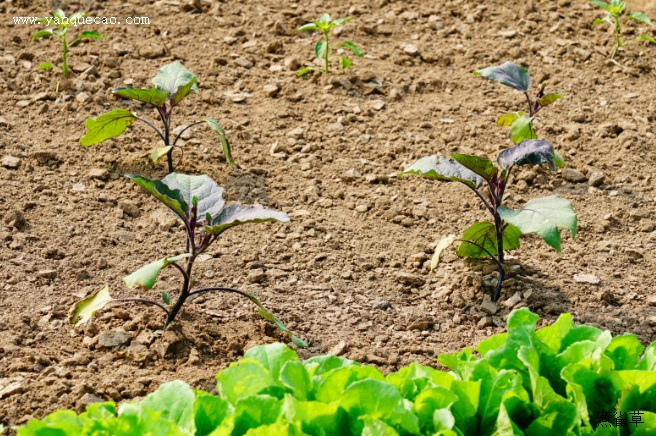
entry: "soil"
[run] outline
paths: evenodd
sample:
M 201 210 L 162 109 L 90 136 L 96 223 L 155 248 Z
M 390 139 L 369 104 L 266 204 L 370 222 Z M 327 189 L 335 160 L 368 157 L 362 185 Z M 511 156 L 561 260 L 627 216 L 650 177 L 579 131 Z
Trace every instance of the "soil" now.
M 198 77 L 200 93 L 187 98 L 174 115 L 174 125 L 214 116 L 226 131 L 239 169 L 229 169 L 214 134 L 200 125 L 187 136 L 178 172 L 209 175 L 227 190 L 227 200 L 267 205 L 288 212 L 292 222 L 232 228 L 196 266 L 195 277 L 202 286 L 231 286 L 253 292 L 310 346 L 298 353 L 304 357 L 331 352 L 391 371 L 414 361 L 435 366 L 438 353 L 459 351 L 503 330 L 509 310 L 526 306 L 541 316 L 539 326 L 551 323 L 562 313 L 571 312 L 575 320 L 620 334 L 631 331 L 645 344 L 656 339 L 655 267 L 656 47 L 637 42 L 618 54 L 619 65 L 609 61 L 611 29 L 591 26 L 600 11 L 583 1 L 526 1 L 509 8 L 507 1 L 325 1 L 126 2 L 111 1 L 67 2 L 67 12 L 86 10 L 92 16 L 149 16 L 151 25 L 87 26 L 108 38 L 80 43 L 69 52 L 74 77 L 63 82 L 59 71 L 37 71 L 39 63 L 58 60 L 59 48 L 54 41 L 30 39 L 38 26 L 12 25 L 11 16 L 45 15 L 54 5 L 44 1 L 0 2 L 0 131 L 0 302 L 0 424 L 20 424 L 63 407 L 82 411 L 88 403 L 106 399 L 121 401 L 144 396 L 165 381 L 181 378 L 197 388 L 213 390 L 214 375 L 253 345 L 288 339 L 260 318 L 253 305 L 232 295 L 206 294 L 187 305 L 174 325 L 161 336 L 162 313 L 155 308 L 127 304 L 100 312 L 87 327 L 73 331 L 66 317 L 75 301 L 108 283 L 113 296 L 135 296 L 121 284 L 121 278 L 147 262 L 183 251 L 183 231 L 168 212 L 123 175 L 166 176 L 166 167 L 149 165 L 147 156 L 159 141 L 144 123 L 136 123 L 121 136 L 90 148 L 79 146 L 85 120 L 120 106 L 151 118 L 155 115 L 144 106 L 115 98 L 110 92 L 118 86 L 147 86 L 160 66 L 178 59 Z M 541 112 L 537 135 L 552 142 L 568 162 L 565 170 L 523 167 L 509 191 L 508 205 L 515 208 L 534 197 L 557 194 L 571 201 L 580 217 L 576 239 L 563 230 L 563 250 L 559 254 L 536 236 L 526 236 L 509 261 L 518 265 L 506 283 L 500 302 L 490 303 L 494 266 L 463 262 L 449 249 L 439 269 L 429 273 L 430 257 L 438 239 L 488 217 L 466 187 L 410 176 L 398 179 L 393 175 L 422 156 L 460 152 L 492 157 L 511 144 L 508 129 L 494 125 L 499 114 L 524 108 L 523 95 L 472 74 L 473 70 L 510 61 L 529 67 L 533 79 L 566 96 Z M 352 16 L 335 40 L 351 39 L 367 53 L 347 71 L 298 79 L 294 72 L 311 62 L 318 35 L 292 33 L 297 26 L 316 19 L 327 10 L 335 17 Z M 149 295 L 156 299 L 162 290 L 175 295 L 179 278 L 171 268 Z M 629 22 L 627 34 L 654 31 Z M 642 8 L 656 17 L 653 1 Z

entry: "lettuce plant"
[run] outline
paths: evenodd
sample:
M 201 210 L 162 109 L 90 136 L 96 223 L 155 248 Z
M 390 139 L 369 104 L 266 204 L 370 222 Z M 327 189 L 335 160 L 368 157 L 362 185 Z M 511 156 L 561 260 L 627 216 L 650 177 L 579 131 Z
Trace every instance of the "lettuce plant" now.
M 621 47 L 630 43 L 638 41 L 645 41 L 656 44 L 656 40 L 647 34 L 639 34 L 636 38 L 624 41 L 620 38 L 621 30 L 621 25 L 631 20 L 634 20 L 647 25 L 652 26 L 651 20 L 642 12 L 631 12 L 624 19 L 622 16 L 627 1 L 611 0 L 610 4 L 604 2 L 599 0 L 590 0 L 591 4 L 601 7 L 605 12 L 604 17 L 600 18 L 594 20 L 593 25 L 597 25 L 607 23 L 612 26 L 614 34 L 614 47 L 610 57 L 611 60 L 614 60 L 616 54 Z
M 489 67 L 475 71 L 473 74 L 482 76 L 489 79 L 510 87 L 523 93 L 527 101 L 527 112 L 521 111 L 513 112 L 501 115 L 497 120 L 497 125 L 511 127 L 511 138 L 513 143 L 517 144 L 526 139 L 537 139 L 536 133 L 533 123 L 537 114 L 545 107 L 553 103 L 564 96 L 562 93 L 545 93 L 546 83 L 541 84 L 533 100 L 529 93 L 531 86 L 531 79 L 528 70 L 522 68 L 511 62 L 506 62 L 500 66 Z
M 324 13 L 318 21 L 305 24 L 298 28 L 296 32 L 300 32 L 312 30 L 320 30 L 323 35 L 323 41 L 319 41 L 315 46 L 315 55 L 318 60 L 324 64 L 323 72 L 329 75 L 329 66 L 330 58 L 329 56 L 330 48 L 329 34 L 335 28 L 351 20 L 351 17 L 332 20 L 329 14 Z M 352 41 L 344 41 L 338 45 L 349 50 L 358 57 L 362 57 L 363 53 Z M 352 63 L 349 59 L 344 56 L 339 56 L 339 62 L 340 68 L 345 69 L 351 67 Z M 302 76 L 315 69 L 311 67 L 306 67 L 297 72 L 298 77 Z
M 442 156 L 431 156 L 420 159 L 400 174 L 417 174 L 440 181 L 458 181 L 474 192 L 492 217 L 492 221 L 478 221 L 465 230 L 461 239 L 453 235 L 447 236 L 438 243 L 431 262 L 431 271 L 439 264 L 442 251 L 455 242 L 460 242 L 455 251 L 459 257 L 474 259 L 489 259 L 497 264 L 499 277 L 493 294 L 492 302 L 499 299 L 506 272 L 506 266 L 504 260 L 504 250 L 513 250 L 520 247 L 520 234 L 535 233 L 542 237 L 546 243 L 559 252 L 561 251 L 561 237 L 558 227 L 570 229 L 575 238 L 577 223 L 577 215 L 569 202 L 557 196 L 550 196 L 529 200 L 520 210 L 512 210 L 503 205 L 505 191 L 510 182 L 513 169 L 518 166 L 547 164 L 553 170 L 564 164 L 557 157 L 552 145 L 547 140 L 534 140 L 528 139 L 499 153 L 497 160 L 498 169 L 490 160 L 471 155 L 451 154 L 450 158 Z
M 164 129 L 160 130 L 151 122 L 134 114 L 126 109 L 118 108 L 97 117 L 88 119 L 85 123 L 86 133 L 80 140 L 81 145 L 90 146 L 118 136 L 137 120 L 142 121 L 153 129 L 161 139 L 164 145 L 153 150 L 150 155 L 151 161 L 156 164 L 166 156 L 169 174 L 175 171 L 172 155 L 174 148 L 183 153 L 182 147 L 178 145 L 178 141 L 183 133 L 190 128 L 199 124 L 205 123 L 212 129 L 217 132 L 227 162 L 232 168 L 236 166 L 231 155 L 230 145 L 223 130 L 213 118 L 205 118 L 201 121 L 194 122 L 186 126 L 173 138 L 171 126 L 171 118 L 174 110 L 182 100 L 192 92 L 198 93 L 197 77 L 187 69 L 178 61 L 166 65 L 159 69 L 158 74 L 151 80 L 155 87 L 143 88 L 118 88 L 112 92 L 120 97 L 136 100 L 147 104 L 155 108 L 163 125 Z
M 194 289 L 193 268 L 195 260 L 211 246 L 225 230 L 238 225 L 271 221 L 288 222 L 289 218 L 285 213 L 269 209 L 258 205 L 248 206 L 237 204 L 226 205 L 223 197 L 225 191 L 206 175 L 194 176 L 172 173 L 160 181 L 133 175 L 126 175 L 169 208 L 171 212 L 183 222 L 186 235 L 185 249 L 183 253 L 165 257 L 145 265 L 122 279 L 127 288 L 138 288 L 143 291 L 152 289 L 161 271 L 168 266 L 172 266 L 180 272 L 182 280 L 181 289 L 174 304 L 166 291 L 161 293 L 162 302 L 143 298 L 111 298 L 107 285 L 74 305 L 70 312 L 69 321 L 76 326 L 87 322 L 94 313 L 110 303 L 121 302 L 133 302 L 142 303 L 158 307 L 166 314 L 164 329 L 173 322 L 186 301 L 191 297 L 208 292 L 224 292 L 235 293 L 248 299 L 255 303 L 260 314 L 288 335 L 296 345 L 305 346 L 304 342 L 297 338 L 283 325 L 281 321 L 265 308 L 253 294 L 227 287 L 205 287 Z
M 40 23 L 45 23 L 48 27 L 51 23 L 57 28 L 41 30 L 35 33 L 31 38 L 34 40 L 44 37 L 56 37 L 62 44 L 62 64 L 61 68 L 63 73 L 64 78 L 67 78 L 69 69 L 68 66 L 68 49 L 84 39 L 101 39 L 106 37 L 95 31 L 83 31 L 69 43 L 67 36 L 68 31 L 71 26 L 77 26 L 77 22 L 83 18 L 87 17 L 87 14 L 79 12 L 67 17 L 60 8 L 51 13 L 51 17 L 40 18 L 35 22 Z M 41 70 L 53 68 L 52 63 L 44 62 L 39 65 L 38 69 Z
M 570 314 L 563 314 L 550 326 L 536 330 L 538 316 L 523 308 L 509 313 L 507 333 L 497 334 L 478 344 L 475 355 L 471 347 L 452 354 L 441 354 L 438 360 L 449 372 L 414 363 L 386 375 L 374 367 L 331 355 L 316 356 L 304 361 L 289 347 L 278 343 L 250 348 L 241 359 L 216 375 L 218 396 L 194 389 L 182 381 L 168 382 L 142 400 L 116 404 L 112 402 L 92 404 L 80 415 L 68 410 L 57 411 L 40 420 L 34 418 L 16 430 L 19 436 L 61 435 L 68 436 L 159 434 L 163 435 L 336 436 L 384 436 L 407 435 L 453 436 L 552 436 L 568 435 L 591 436 L 656 435 L 656 342 L 645 348 L 632 334 L 616 336 L 591 326 L 574 324 Z M 615 419 L 624 416 L 623 424 Z

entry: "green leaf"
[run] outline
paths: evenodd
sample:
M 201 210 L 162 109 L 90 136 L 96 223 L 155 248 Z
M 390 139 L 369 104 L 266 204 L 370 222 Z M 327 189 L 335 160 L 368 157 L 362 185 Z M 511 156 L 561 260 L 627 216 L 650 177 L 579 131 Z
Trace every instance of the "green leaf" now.
M 183 99 L 195 88 L 195 92 L 198 92 L 196 81 L 198 79 L 194 75 L 191 80 L 187 83 L 185 85 L 181 85 L 176 92 L 171 95 L 170 102 L 172 107 L 176 106 L 179 102 Z
M 196 429 L 194 415 L 194 408 L 195 396 L 191 388 L 184 382 L 177 380 L 162 385 L 154 392 L 146 397 L 139 405 L 142 408 L 146 408 L 160 413 L 160 418 L 174 423 L 181 431 L 190 436 L 194 436 Z
M 511 125 L 511 138 L 513 143 L 517 144 L 525 140 L 536 139 L 537 137 L 532 127 L 532 117 L 521 116 L 514 120 Z
M 590 0 L 590 3 L 597 6 L 601 7 L 606 10 L 609 11 L 610 11 L 610 5 L 602 1 L 598 0 Z
M 286 213 L 273 210 L 258 205 L 246 206 L 238 204 L 233 204 L 223 209 L 220 214 L 215 217 L 210 226 L 205 226 L 205 231 L 209 234 L 217 236 L 230 227 L 248 223 L 259 223 L 269 221 L 277 221 L 285 223 L 289 221 L 289 217 Z
M 81 300 L 74 305 L 69 312 L 69 322 L 77 327 L 78 326 L 86 323 L 97 311 L 102 309 L 106 304 L 113 300 L 109 293 L 108 285 L 105 285 L 104 287 L 94 292 L 90 295 Z
M 163 258 L 145 265 L 129 275 L 123 278 L 123 281 L 127 287 L 131 289 L 137 286 L 143 291 L 151 289 L 154 285 L 159 274 L 162 269 L 171 264 L 192 256 L 188 253 L 177 255 L 177 256 Z
M 443 156 L 429 156 L 420 159 L 403 171 L 400 175 L 407 174 L 419 174 L 429 178 L 444 181 L 458 181 L 474 189 L 480 187 L 484 181 L 481 177 L 452 158 L 447 158 Z
M 119 88 L 114 90 L 113 94 L 117 95 L 124 98 L 127 98 L 143 102 L 159 108 L 167 100 L 168 96 L 167 92 L 163 92 L 154 87 L 146 89 L 134 88 L 128 87 L 126 88 Z
M 255 395 L 276 384 L 270 373 L 260 362 L 250 359 L 245 358 L 235 362 L 231 363 L 229 367 L 218 373 L 216 377 L 217 383 L 217 389 L 221 397 L 229 402 L 234 406 L 240 399 Z
M 162 291 L 161 295 L 162 299 L 167 306 L 171 306 L 171 301 L 170 297 L 168 293 L 164 291 Z
M 564 159 L 560 155 L 554 148 L 553 155 L 554 159 L 554 163 L 557 168 L 563 168 L 565 165 Z
M 650 42 L 656 44 L 656 39 L 655 39 L 650 36 L 645 34 L 640 34 L 636 39 Z
M 236 165 L 232 157 L 230 145 L 223 130 L 219 124 L 212 118 L 206 118 L 202 121 L 204 121 L 218 134 L 227 163 L 233 168 L 236 168 Z
M 569 202 L 557 196 L 550 196 L 530 200 L 521 209 L 517 211 L 509 209 L 504 206 L 499 207 L 498 211 L 502 219 L 518 228 L 524 234 L 531 233 L 535 233 L 542 237 L 546 243 L 554 248 L 559 252 L 561 251 L 561 239 L 558 227 L 566 228 L 571 230 L 573 239 L 576 235 L 577 219 L 576 213 Z
M 480 75 L 491 80 L 495 81 L 520 91 L 525 92 L 531 87 L 531 81 L 530 76 L 527 70 L 518 66 L 511 62 L 506 62 L 500 66 L 494 66 L 478 70 L 473 73 L 475 75 Z
M 643 13 L 641 12 L 631 12 L 628 17 L 628 19 L 632 19 L 648 25 L 653 25 L 652 21 Z
M 331 17 L 328 13 L 324 13 L 320 18 L 319 23 L 324 24 L 329 24 L 331 21 Z
M 312 30 L 317 30 L 318 27 L 317 24 L 313 23 L 308 23 L 301 26 L 297 29 L 296 30 L 297 33 L 300 32 Z
M 339 401 L 342 397 L 343 392 L 352 384 L 360 380 L 377 380 L 382 381 L 386 379 L 381 372 L 375 368 L 368 366 L 363 366 L 351 365 L 333 369 L 325 373 L 318 381 L 314 376 L 316 387 L 313 394 L 316 400 L 325 403 L 331 403 Z
M 430 269 L 432 271 L 437 267 L 440 261 L 441 255 L 444 249 L 451 245 L 456 239 L 456 235 L 452 234 L 445 237 L 438 242 L 431 260 Z
M 519 112 L 514 112 L 501 115 L 497 120 L 497 125 L 507 127 L 511 126 L 514 121 L 524 114 L 522 111 L 517 111 Z
M 350 41 L 346 41 L 339 44 L 344 47 L 345 47 L 351 51 L 357 56 L 359 57 L 363 57 L 364 56 L 363 52 L 352 42 Z
M 51 63 L 47 62 L 43 62 L 38 66 L 38 70 L 44 70 L 53 68 L 53 66 Z
M 452 153 L 451 157 L 465 167 L 482 177 L 483 179 L 488 180 L 498 172 L 490 160 L 481 158 L 477 156 Z
M 594 20 L 592 24 L 596 26 L 604 23 L 613 24 L 610 15 L 606 15 L 602 18 L 599 18 Z
M 350 60 L 348 58 L 341 56 L 339 57 L 340 67 L 341 69 L 345 69 L 350 68 L 352 64 Z
M 53 36 L 53 31 L 50 29 L 46 29 L 48 30 L 44 30 L 36 32 L 33 36 L 32 34 L 32 39 L 35 40 L 42 37 L 46 37 Z
M 374 419 L 368 416 L 363 417 L 359 418 L 364 424 L 361 434 L 361 436 L 399 436 L 398 432 L 392 427 L 385 423 L 385 422 L 378 419 Z
M 332 22 L 335 26 L 339 26 L 344 24 L 352 19 L 351 17 L 347 17 L 345 18 L 341 18 L 333 20 Z
M 488 252 L 494 256 L 498 255 L 498 251 L 496 235 L 496 228 L 493 223 L 485 221 L 475 223 L 466 230 L 463 235 L 464 242 L 459 245 L 457 249 L 457 253 L 459 257 L 481 258 L 486 258 L 490 256 L 481 248 L 466 241 L 471 241 L 485 248 Z M 503 243 L 504 251 L 507 251 L 519 248 L 519 241 L 520 231 L 515 226 L 509 225 L 504 229 L 503 238 Z
M 287 362 L 299 362 L 300 360 L 295 352 L 285 344 L 279 343 L 273 343 L 273 344 L 251 347 L 244 355 L 244 357 L 250 359 L 260 362 L 270 373 L 274 380 L 277 380 L 283 367 Z
M 196 78 L 196 76 L 185 68 L 178 60 L 174 62 L 166 65 L 159 69 L 157 75 L 152 79 L 152 83 L 162 92 L 167 93 L 172 100 L 180 88 L 183 87 Z M 199 91 L 197 85 L 194 82 L 189 90 L 198 93 Z
M 159 183 L 155 183 L 156 189 L 160 190 L 161 184 L 165 185 L 171 192 L 179 191 L 179 194 L 187 205 L 192 204 L 192 200 L 195 196 L 198 202 L 196 218 L 196 222 L 204 222 L 208 213 L 213 217 L 217 216 L 223 208 L 225 203 L 223 198 L 225 191 L 222 187 L 218 186 L 216 182 L 206 175 L 195 176 L 178 173 L 170 173 Z M 191 213 L 190 209 L 187 213 Z
M 316 58 L 320 60 L 324 60 L 325 55 L 326 45 L 323 41 L 318 41 L 315 46 L 315 54 Z
M 631 370 L 636 369 L 639 363 L 640 356 L 645 348 L 635 336 L 631 334 L 624 334 L 626 335 L 615 336 L 611 341 L 609 345 L 604 352 L 604 354 L 611 358 L 615 365 L 615 370 Z
M 499 153 L 497 160 L 498 165 L 503 169 L 507 170 L 513 166 L 518 166 L 530 164 L 537 165 L 547 163 L 552 170 L 556 170 L 556 164 L 553 146 L 547 140 L 525 140 L 514 146 L 506 149 Z
M 313 71 L 315 69 L 311 67 L 304 67 L 296 73 L 297 78 L 298 77 L 301 77 Z
M 171 190 L 168 185 L 162 181 L 148 179 L 137 175 L 127 174 L 126 176 L 141 186 L 152 195 L 159 200 L 175 213 L 185 224 L 188 220 L 189 208 L 188 203 L 179 190 Z
M 194 409 L 194 418 L 196 429 L 196 436 L 206 436 L 213 432 L 228 416 L 232 414 L 233 410 L 232 406 L 226 401 L 218 397 L 202 391 L 194 391 L 195 396 Z
M 161 160 L 167 156 L 169 152 L 173 147 L 174 146 L 162 146 L 164 147 L 159 147 L 154 150 L 150 153 L 149 158 L 153 163 L 154 164 L 158 164 Z
M 306 343 L 292 334 L 292 332 L 271 312 L 263 306 L 261 302 L 257 299 L 253 293 L 249 293 L 247 298 L 249 298 L 258 308 L 258 313 L 265 319 L 275 324 L 278 329 L 289 336 L 290 340 L 297 346 L 303 348 L 307 347 Z
M 548 93 L 541 97 L 538 101 L 541 107 L 547 106 L 551 104 L 565 95 L 561 93 Z
M 71 46 L 76 44 L 83 39 L 103 39 L 106 37 L 95 31 L 85 31 L 80 33 L 81 34 L 68 45 Z
M 108 139 L 116 137 L 122 133 L 137 119 L 135 115 L 124 109 L 118 108 L 95 118 L 90 118 L 85 121 L 86 133 L 80 140 L 80 144 L 84 146 L 89 146 L 100 143 Z

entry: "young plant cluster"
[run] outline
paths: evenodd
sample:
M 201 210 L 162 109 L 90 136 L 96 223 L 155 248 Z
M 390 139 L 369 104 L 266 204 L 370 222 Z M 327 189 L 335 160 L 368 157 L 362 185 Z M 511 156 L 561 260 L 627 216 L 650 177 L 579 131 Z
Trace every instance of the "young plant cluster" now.
M 341 18 L 332 20 L 330 15 L 326 13 L 321 16 L 319 20 L 315 22 L 305 24 L 298 28 L 295 32 L 311 31 L 320 30 L 323 35 L 323 40 L 318 42 L 315 46 L 315 55 L 317 60 L 323 64 L 322 72 L 329 75 L 330 53 L 331 48 L 330 43 L 330 34 L 335 28 L 340 26 L 351 20 L 351 18 Z M 352 41 L 345 41 L 338 44 L 338 47 L 343 47 L 349 50 L 358 57 L 362 57 L 363 53 Z M 352 63 L 350 59 L 340 55 L 338 58 L 340 68 L 343 70 L 351 67 Z M 303 67 L 297 74 L 298 78 L 314 70 L 314 67 Z
M 71 26 L 75 25 L 81 19 L 88 16 L 85 13 L 79 12 L 67 17 L 60 8 L 51 13 L 51 18 L 46 17 L 36 20 L 37 23 L 45 23 L 48 27 L 52 24 L 57 28 L 42 30 L 37 32 L 31 37 L 34 40 L 44 37 L 55 37 L 62 43 L 62 63 L 61 67 L 64 78 L 67 78 L 69 70 L 68 63 L 68 49 L 84 39 L 101 39 L 106 37 L 95 31 L 83 31 L 71 41 L 68 40 L 68 32 Z M 48 62 L 44 62 L 39 65 L 38 69 L 41 70 L 53 68 L 52 64 Z
M 153 123 L 125 109 L 118 108 L 94 118 L 88 119 L 85 124 L 86 133 L 80 140 L 81 145 L 88 146 L 97 144 L 118 136 L 137 120 L 142 121 L 153 129 L 163 142 L 163 146 L 158 147 L 151 152 L 150 159 L 155 165 L 166 157 L 169 173 L 174 172 L 173 151 L 178 149 L 182 155 L 184 149 L 177 143 L 184 132 L 194 126 L 204 123 L 217 133 L 227 162 L 232 168 L 236 167 L 231 155 L 230 145 L 223 130 L 214 118 L 205 118 L 201 121 L 197 121 L 183 127 L 173 139 L 171 124 L 172 114 L 181 101 L 191 93 L 198 93 L 197 77 L 186 69 L 178 60 L 160 68 L 157 74 L 152 80 L 154 87 L 142 88 L 118 88 L 112 92 L 117 96 L 142 102 L 154 108 L 157 112 L 163 126 L 163 130 L 158 129 Z
M 627 4 L 626 1 L 616 0 L 612 0 L 608 3 L 598 0 L 589 0 L 592 4 L 602 8 L 605 12 L 603 17 L 594 20 L 593 25 L 598 25 L 606 23 L 610 24 L 613 30 L 614 40 L 614 45 L 610 56 L 610 60 L 614 60 L 617 53 L 622 47 L 630 43 L 641 41 L 646 41 L 650 43 L 656 44 L 656 40 L 650 36 L 644 33 L 639 35 L 635 38 L 627 40 L 622 40 L 620 36 L 622 32 L 622 25 L 626 24 L 628 21 L 633 20 L 649 26 L 653 25 L 650 19 L 642 12 L 632 12 L 623 17 L 624 10 Z
M 476 356 L 470 348 L 451 354 L 441 354 L 438 360 L 449 372 L 413 363 L 385 376 L 376 368 L 331 355 L 313 357 L 302 362 L 293 350 L 280 343 L 250 348 L 241 360 L 230 365 L 216 376 L 218 396 L 194 389 L 180 381 L 169 382 L 142 400 L 116 405 L 112 402 L 91 404 L 80 416 L 73 411 L 56 411 L 42 420 L 33 419 L 17 430 L 18 436 L 60 435 L 65 436 L 125 436 L 138 434 L 179 435 L 320 436 L 373 436 L 416 435 L 453 436 L 574 435 L 583 436 L 656 435 L 656 342 L 646 348 L 631 334 L 612 337 L 611 333 L 591 326 L 573 324 L 570 314 L 564 314 L 551 326 L 536 330 L 537 316 L 524 307 L 509 314 L 507 333 L 497 334 L 478 344 Z M 616 419 L 624 416 L 624 425 Z

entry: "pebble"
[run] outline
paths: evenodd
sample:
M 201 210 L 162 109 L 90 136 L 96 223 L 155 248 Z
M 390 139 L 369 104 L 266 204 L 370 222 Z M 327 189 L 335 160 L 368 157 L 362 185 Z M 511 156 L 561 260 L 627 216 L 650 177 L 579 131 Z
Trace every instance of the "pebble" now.
M 480 306 L 481 310 L 488 313 L 492 315 L 496 314 L 498 310 L 498 308 L 496 304 L 492 302 L 489 296 L 486 296 Z
M 602 172 L 598 171 L 594 171 L 592 172 L 591 172 L 588 179 L 588 183 L 590 186 L 597 187 L 601 185 L 605 180 L 605 174 Z
M 397 282 L 401 283 L 405 285 L 414 286 L 422 286 L 425 284 L 425 280 L 423 277 L 413 274 L 401 271 L 397 273 L 395 277 Z
M 36 273 L 38 277 L 46 279 L 51 280 L 55 279 L 57 275 L 57 271 L 50 269 L 44 269 L 46 270 L 41 270 Z
M 301 65 L 297 58 L 286 58 L 283 63 L 285 67 L 288 71 L 295 71 L 299 69 L 300 69 Z
M 296 139 L 300 139 L 304 138 L 305 133 L 305 129 L 301 127 L 298 127 L 288 132 L 287 135 L 288 137 Z
M 408 328 L 408 330 L 415 330 L 424 331 L 430 329 L 435 324 L 432 320 L 428 319 L 421 319 L 412 323 Z
M 264 94 L 271 98 L 273 98 L 277 96 L 280 90 L 280 89 L 277 85 L 273 85 L 269 84 L 270 85 L 264 85 L 263 88 Z
M 478 329 L 482 329 L 484 328 L 492 325 L 492 320 L 490 317 L 484 316 L 478 321 L 477 326 Z
M 99 180 L 106 181 L 108 180 L 110 176 L 110 172 L 106 169 L 100 168 L 94 168 L 89 171 L 88 176 L 91 179 L 95 179 Z
M 406 54 L 415 56 L 418 52 L 418 49 L 416 45 L 412 44 L 406 44 L 403 46 L 403 50 Z
M 235 63 L 240 66 L 248 69 L 253 67 L 255 65 L 251 61 L 245 58 L 241 57 L 235 60 Z
M 0 116 L 0 127 L 9 127 L 9 124 L 5 117 Z
M 596 276 L 592 274 L 578 273 L 574 275 L 574 279 L 577 283 L 581 283 L 598 284 L 601 280 Z
M 98 345 L 102 347 L 110 348 L 126 344 L 132 339 L 132 336 L 127 332 L 123 330 L 114 330 L 112 331 L 104 332 L 99 335 L 98 340 Z
M 365 213 L 369 210 L 369 206 L 367 205 L 359 205 L 354 209 L 359 213 Z
M 224 95 L 226 97 L 235 103 L 240 103 L 246 100 L 246 98 L 251 97 L 251 95 L 247 93 L 241 92 L 225 92 Z
M 582 183 L 587 181 L 586 176 L 581 172 L 577 170 L 569 168 L 564 168 L 562 171 L 562 178 L 570 182 L 577 183 Z
M 386 310 L 392 308 L 392 306 L 390 302 L 385 300 L 380 300 L 382 301 L 378 301 L 373 305 L 373 309 L 384 310 Z M 655 304 L 653 305 L 656 305 L 656 301 Z
M 11 169 L 16 169 L 20 166 L 21 162 L 21 159 L 10 155 L 7 155 L 2 158 L 2 166 Z
M 122 202 L 119 202 L 118 206 L 123 212 L 124 213 L 130 217 L 135 218 L 137 218 L 141 216 L 141 211 L 139 207 L 132 203 L 124 201 L 120 201 Z
M 513 307 L 519 303 L 521 301 L 522 297 L 521 292 L 516 292 L 514 295 L 503 302 L 504 306 L 508 308 L 509 309 Z
M 656 306 L 656 294 L 652 294 L 647 297 L 647 301 L 650 306 Z
M 75 183 L 72 188 L 73 191 L 76 192 L 83 192 L 85 191 L 85 187 L 84 183 Z
M 348 346 L 346 342 L 342 340 L 336 345 L 329 350 L 327 354 L 338 356 L 342 355 L 343 354 L 348 350 Z
M 246 280 L 250 283 L 259 283 L 264 282 L 267 278 L 265 271 L 262 269 L 254 269 L 249 272 L 247 277 Z
M 160 209 L 151 213 L 150 216 L 151 220 L 156 223 L 160 231 L 166 232 L 172 228 L 176 223 L 177 221 L 176 217 L 167 210 Z
M 372 101 L 371 105 L 373 109 L 378 111 L 384 108 L 385 104 L 386 103 L 382 100 L 375 100 L 373 101 Z
M 328 126 L 329 131 L 340 132 L 344 130 L 344 126 L 341 123 L 337 122 L 338 123 L 333 123 Z
M 342 180 L 349 182 L 353 181 L 358 178 L 362 176 L 360 172 L 353 168 L 352 168 L 345 172 L 346 173 L 342 176 Z
M 0 399 L 4 399 L 6 397 L 23 392 L 22 378 L 18 379 L 12 379 L 4 378 L 0 380 Z

